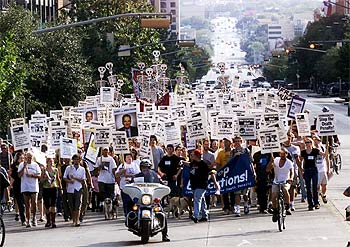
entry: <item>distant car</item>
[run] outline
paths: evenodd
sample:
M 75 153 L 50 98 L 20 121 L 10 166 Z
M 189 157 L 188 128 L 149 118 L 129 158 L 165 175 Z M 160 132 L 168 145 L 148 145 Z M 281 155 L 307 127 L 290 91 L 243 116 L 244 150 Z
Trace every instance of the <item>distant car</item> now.
M 263 88 L 271 88 L 271 84 L 268 82 L 262 82 L 261 85 Z
M 234 67 L 234 64 L 230 64 L 230 68 L 233 69 L 234 69 L 235 65 Z

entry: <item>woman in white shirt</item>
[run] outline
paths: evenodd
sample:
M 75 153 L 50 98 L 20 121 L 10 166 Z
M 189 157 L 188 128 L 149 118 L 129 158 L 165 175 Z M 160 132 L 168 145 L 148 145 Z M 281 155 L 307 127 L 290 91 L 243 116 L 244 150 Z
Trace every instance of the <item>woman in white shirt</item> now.
M 124 155 L 124 163 L 123 163 L 117 168 L 116 175 L 117 179 L 120 179 L 120 183 L 121 195 L 123 203 L 123 207 L 125 216 L 126 217 L 128 213 L 131 209 L 133 205 L 132 206 L 132 201 L 128 194 L 124 194 L 123 190 L 126 184 L 130 183 L 132 179 L 136 174 L 140 173 L 140 169 L 138 165 L 133 162 L 132 161 L 132 157 L 130 153 Z

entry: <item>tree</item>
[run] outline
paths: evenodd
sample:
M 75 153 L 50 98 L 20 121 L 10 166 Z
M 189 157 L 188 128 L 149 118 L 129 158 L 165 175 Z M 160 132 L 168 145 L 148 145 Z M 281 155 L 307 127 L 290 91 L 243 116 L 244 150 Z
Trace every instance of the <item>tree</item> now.
M 272 58 L 272 61 L 266 64 L 263 69 L 263 74 L 266 79 L 271 82 L 274 80 L 283 80 L 286 78 L 288 69 L 288 57 L 282 54 L 279 54 Z
M 10 34 L 0 34 L 0 41 L 1 39 L 0 48 L 0 117 L 1 121 L 0 128 L 0 133 L 7 133 L 7 129 L 8 125 L 10 119 L 18 117 L 23 111 L 23 105 L 24 99 L 23 94 L 24 90 L 24 86 L 23 82 L 26 75 L 25 71 L 21 65 L 19 57 L 19 52 L 13 39 L 14 35 Z

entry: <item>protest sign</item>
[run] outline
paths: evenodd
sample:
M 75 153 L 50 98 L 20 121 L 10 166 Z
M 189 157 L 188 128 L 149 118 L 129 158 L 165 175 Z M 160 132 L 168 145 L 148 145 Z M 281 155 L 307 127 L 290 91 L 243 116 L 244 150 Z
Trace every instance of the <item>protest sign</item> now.
M 247 188 L 253 187 L 255 184 L 254 173 L 251 166 L 249 154 L 245 153 L 240 155 L 236 158 L 231 159 L 225 166 L 218 171 L 216 175 L 216 179 L 220 186 L 220 190 L 221 194 L 238 191 Z M 183 194 L 186 196 L 192 196 L 193 193 L 189 179 L 191 170 L 190 166 L 184 165 L 182 173 L 183 183 Z M 216 189 L 212 180 L 210 178 L 206 193 L 207 195 L 211 194 L 215 194 Z
M 45 143 L 46 143 L 46 137 L 42 135 L 38 134 L 30 134 L 30 141 L 32 150 L 34 148 L 38 148 L 40 149 L 42 144 Z
M 318 135 L 321 136 L 327 136 L 336 135 L 335 116 L 333 113 L 325 113 L 323 114 L 319 114 L 317 117 L 317 125 Z
M 100 148 L 95 145 L 94 140 L 94 133 L 91 133 L 90 136 L 88 143 L 88 147 L 85 153 L 84 159 L 89 161 L 95 164 L 96 164 L 97 156 L 98 158 L 99 150 Z
M 114 91 L 115 91 L 114 87 L 101 87 L 100 90 L 100 102 L 98 103 L 105 104 L 113 104 L 114 102 Z
M 46 118 L 43 122 L 43 120 L 29 120 L 29 125 L 30 133 L 32 134 L 43 135 L 45 136 Z
M 119 154 L 129 153 L 129 146 L 127 137 L 125 131 L 112 131 L 111 134 L 112 139 L 111 142 L 111 146 L 113 147 L 114 153 Z
M 121 131 L 125 131 L 127 135 L 128 138 L 133 137 L 135 137 L 139 135 L 138 129 L 137 116 L 137 107 L 129 107 L 125 108 L 114 108 L 113 110 L 113 114 L 115 121 L 115 130 Z
M 26 124 L 22 125 L 20 125 L 12 127 L 11 128 L 11 135 L 14 148 L 14 151 L 20 150 L 29 149 L 31 145 L 30 142 L 29 133 L 28 128 Z
M 256 121 L 254 116 L 247 116 L 243 117 L 238 117 L 238 134 L 246 140 L 251 140 L 256 138 Z
M 290 119 L 295 119 L 295 114 L 300 113 L 302 113 L 305 105 L 306 100 L 300 97 L 296 96 L 295 95 L 292 99 L 287 115 L 287 117 L 292 118 Z
M 77 150 L 77 140 L 73 139 L 67 138 L 62 137 L 60 140 L 60 157 L 63 158 L 67 158 L 71 159 L 73 155 L 78 153 Z
M 311 136 L 309 120 L 308 116 L 309 117 L 307 113 L 297 113 L 296 115 L 295 113 L 295 118 L 298 131 L 298 135 L 303 137 L 307 136 Z
M 217 136 L 219 139 L 228 138 L 232 138 L 234 134 L 234 124 L 233 120 L 234 120 L 232 115 L 224 114 L 220 114 L 216 117 L 217 121 Z
M 15 119 L 11 119 L 10 122 L 10 126 L 13 127 L 23 125 L 25 125 L 25 119 L 23 118 L 17 118 Z
M 151 150 L 149 146 L 150 138 L 151 137 L 147 135 L 144 135 L 140 136 L 140 143 L 141 141 L 139 153 L 140 157 L 146 158 L 150 158 L 151 156 Z
M 111 129 L 108 127 L 95 127 L 94 130 L 94 135 L 95 133 L 94 139 L 96 148 L 97 147 L 104 147 L 109 146 L 110 141 L 111 137 Z
M 271 126 L 267 126 L 267 128 L 274 127 L 276 127 L 278 131 L 279 141 L 282 143 L 288 141 L 288 139 L 286 127 L 283 122 L 284 121 L 279 121 L 278 123 L 270 125 Z
M 51 148 L 55 149 L 60 147 L 60 141 L 61 137 L 66 137 L 67 135 L 67 127 L 63 126 L 51 126 L 49 129 L 50 136 L 50 140 Z
M 282 87 L 280 87 L 277 93 L 277 96 L 279 96 L 280 100 L 285 101 L 289 100 L 296 95 L 295 94 L 295 93 L 292 92 Z
M 279 117 L 279 113 L 277 112 L 271 112 L 269 113 L 265 113 L 263 117 L 263 126 L 268 126 L 278 123 L 280 119 Z
M 203 139 L 207 137 L 206 125 L 206 119 L 203 115 L 203 112 L 199 111 L 198 111 L 190 113 L 191 117 L 187 122 L 187 132 L 189 140 L 196 140 Z
M 164 140 L 163 140 L 165 145 L 172 144 L 175 146 L 180 145 L 181 145 L 181 138 L 179 122 L 176 120 L 167 120 L 164 124 Z
M 270 127 L 267 129 L 260 129 L 258 132 L 258 136 L 262 154 L 268 153 L 279 152 L 280 150 L 280 142 L 278 133 L 278 129 L 275 127 Z
M 49 116 L 51 116 L 49 117 L 55 121 L 61 121 L 63 114 L 63 110 L 50 110 Z

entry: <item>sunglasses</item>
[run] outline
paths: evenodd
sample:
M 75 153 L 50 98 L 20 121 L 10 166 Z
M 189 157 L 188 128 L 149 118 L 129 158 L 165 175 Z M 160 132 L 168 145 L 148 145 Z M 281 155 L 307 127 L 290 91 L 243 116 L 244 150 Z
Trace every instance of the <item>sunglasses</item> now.
M 313 142 L 308 141 L 306 142 L 305 143 L 305 144 L 309 144 Z

